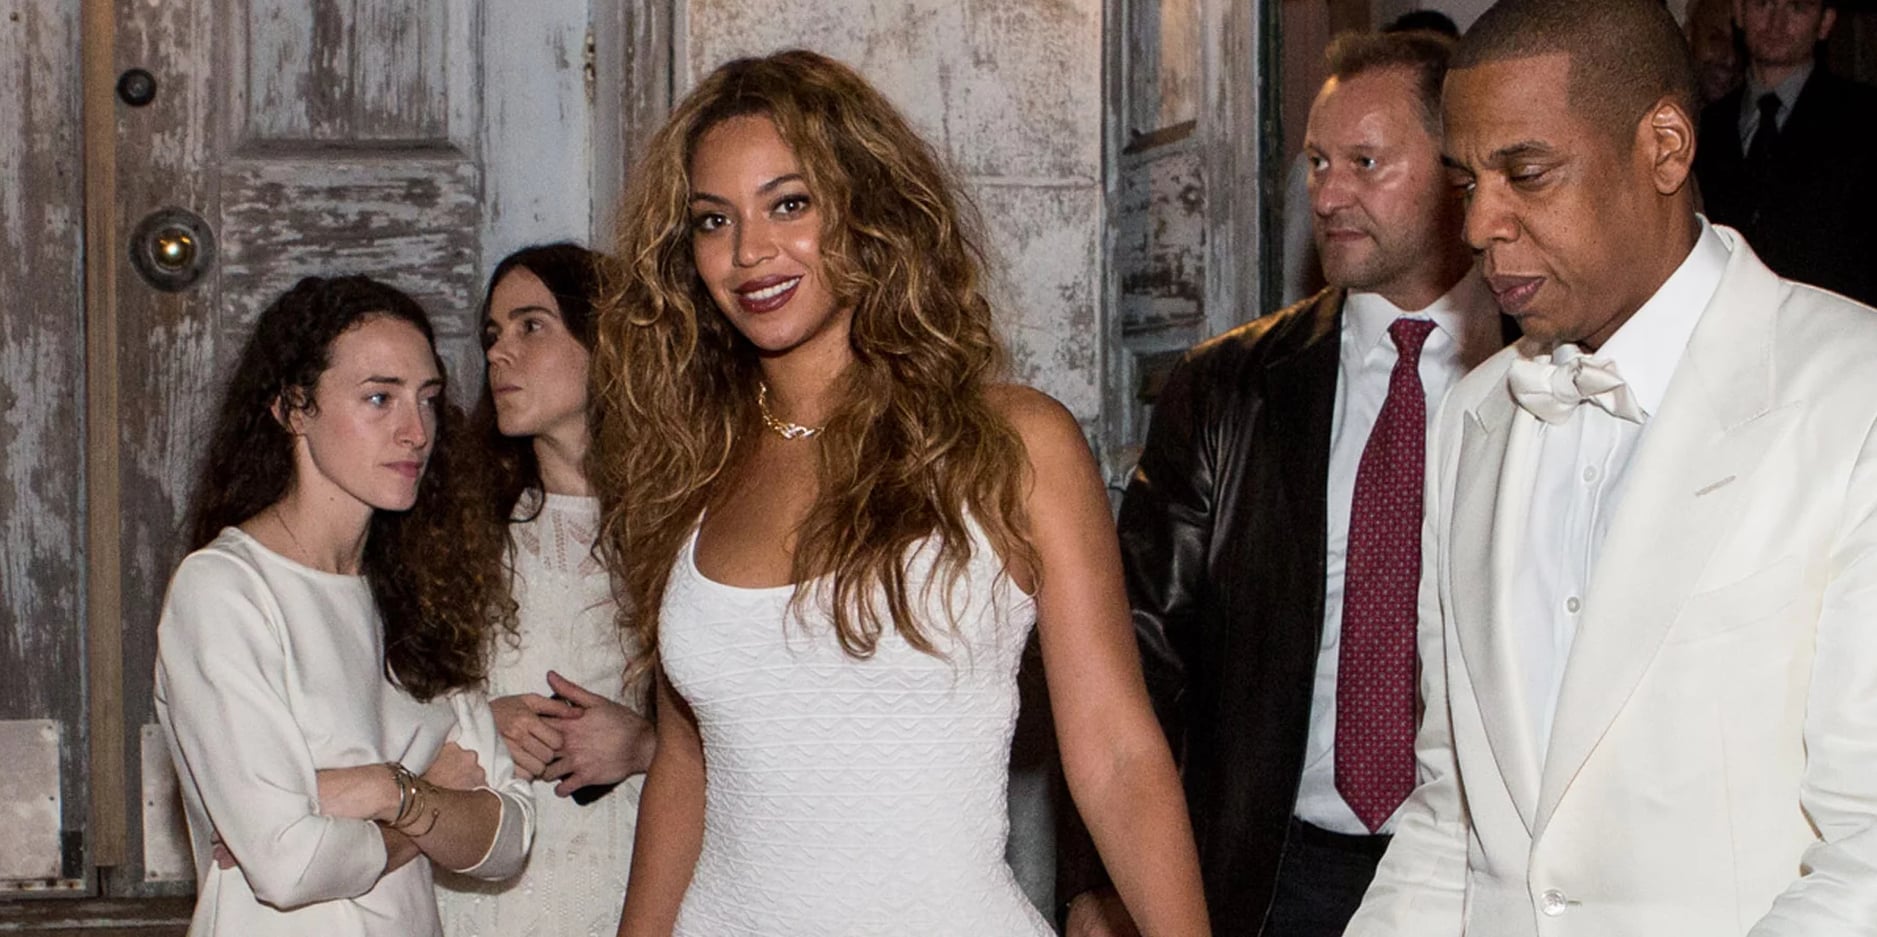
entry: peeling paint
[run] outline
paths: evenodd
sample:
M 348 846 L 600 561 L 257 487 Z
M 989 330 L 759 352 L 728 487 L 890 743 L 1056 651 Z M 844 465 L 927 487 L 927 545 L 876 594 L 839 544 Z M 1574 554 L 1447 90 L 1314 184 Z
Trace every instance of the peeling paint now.
M 1120 285 L 1119 306 L 1121 333 L 1128 338 L 1171 330 L 1196 332 L 1204 327 L 1205 189 L 1200 160 L 1196 148 L 1178 145 L 1157 150 L 1147 156 L 1131 158 L 1121 177 L 1121 191 L 1112 223 L 1117 234 L 1115 264 Z

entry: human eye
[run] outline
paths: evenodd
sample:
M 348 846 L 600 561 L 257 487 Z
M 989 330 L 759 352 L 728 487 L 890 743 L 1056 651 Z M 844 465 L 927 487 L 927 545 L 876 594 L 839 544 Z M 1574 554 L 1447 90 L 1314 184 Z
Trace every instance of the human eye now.
M 1361 169 L 1368 170 L 1374 168 L 1379 164 L 1374 157 L 1366 155 L 1359 155 L 1354 158 L 1353 162 Z
M 387 406 L 390 400 L 390 395 L 386 392 L 381 392 L 370 393 L 365 397 L 365 401 L 372 406 L 380 408 Z
M 705 212 L 694 215 L 692 219 L 692 228 L 699 233 L 713 233 L 728 223 L 728 219 L 723 214 L 715 212 Z
M 775 210 L 776 214 L 786 217 L 791 217 L 799 215 L 806 211 L 810 205 L 810 198 L 805 194 L 792 194 L 781 197 L 776 204 Z
M 1548 167 L 1527 165 L 1515 165 L 1507 170 L 1507 180 L 1511 185 L 1527 188 L 1535 187 L 1543 183 L 1548 175 Z
M 1328 169 L 1328 160 L 1320 154 L 1316 153 L 1311 153 L 1306 156 L 1307 162 L 1311 172 L 1316 173 L 1320 173 Z

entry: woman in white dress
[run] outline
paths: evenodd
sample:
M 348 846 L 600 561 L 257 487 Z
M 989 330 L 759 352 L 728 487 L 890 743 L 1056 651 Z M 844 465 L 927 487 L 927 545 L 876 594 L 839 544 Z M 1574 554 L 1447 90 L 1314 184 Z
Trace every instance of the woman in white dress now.
M 525 248 L 496 266 L 481 315 L 488 377 L 470 425 L 484 445 L 485 492 L 500 539 L 457 554 L 458 561 L 497 569 L 510 586 L 518 610 L 491 623 L 488 684 L 497 725 L 521 776 L 533 780 L 538 824 L 534 848 L 523 873 L 503 882 L 480 882 L 460 876 L 440 876 L 439 899 L 446 937 L 609 937 L 615 932 L 626 887 L 640 788 L 655 743 L 650 724 L 637 711 L 643 704 L 623 683 L 628 663 L 609 574 L 593 549 L 599 526 L 599 502 L 590 495 L 582 464 L 588 447 L 587 384 L 599 255 L 567 243 Z
M 1155 937 L 1207 933 L 1203 898 L 1180 784 L 1140 674 L 1105 492 L 1077 421 L 1051 398 L 996 380 L 1004 361 L 983 289 L 976 231 L 941 161 L 882 96 L 842 64 L 799 50 L 722 65 L 685 98 L 633 174 L 595 352 L 596 431 L 590 471 L 606 509 L 602 543 L 623 569 L 634 635 L 658 668 L 658 748 L 646 784 L 621 935 L 959 935 L 1009 937 L 1051 933 L 1005 865 L 1007 771 L 1019 657 L 1033 623 L 1038 632 L 1069 786 L 1131 914 Z
M 155 703 L 180 779 L 199 876 L 191 937 L 440 935 L 431 863 L 481 877 L 500 878 L 521 866 L 533 832 L 532 803 L 525 783 L 516 778 L 478 684 L 477 624 L 503 596 L 499 579 L 473 576 L 437 557 L 467 536 L 462 505 L 452 503 L 441 368 L 427 317 L 410 297 L 364 277 L 303 280 L 262 312 L 227 388 L 190 519 L 195 547 L 171 580 L 158 628 Z

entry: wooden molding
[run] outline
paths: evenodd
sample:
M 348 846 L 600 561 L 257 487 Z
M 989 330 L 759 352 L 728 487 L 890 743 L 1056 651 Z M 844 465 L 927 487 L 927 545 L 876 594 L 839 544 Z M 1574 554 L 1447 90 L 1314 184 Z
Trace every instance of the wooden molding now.
M 83 0 L 81 28 L 82 44 L 85 223 L 86 444 L 87 604 L 87 657 L 90 784 L 89 864 L 110 867 L 124 862 L 127 836 L 124 714 L 120 699 L 122 691 L 121 534 L 118 522 L 120 498 L 117 361 L 116 286 L 121 251 L 116 249 L 116 117 L 115 6 L 112 0 Z

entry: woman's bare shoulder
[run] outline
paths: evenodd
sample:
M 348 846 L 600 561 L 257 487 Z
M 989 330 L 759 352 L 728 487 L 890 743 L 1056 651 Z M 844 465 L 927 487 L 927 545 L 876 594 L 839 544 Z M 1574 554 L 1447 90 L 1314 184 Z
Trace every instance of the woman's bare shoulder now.
M 1041 391 L 1025 385 L 1009 383 L 987 385 L 984 397 L 994 412 L 1010 423 L 1033 455 L 1040 449 L 1048 450 L 1067 445 L 1086 448 L 1087 444 L 1080 425 L 1070 411 L 1056 399 Z

